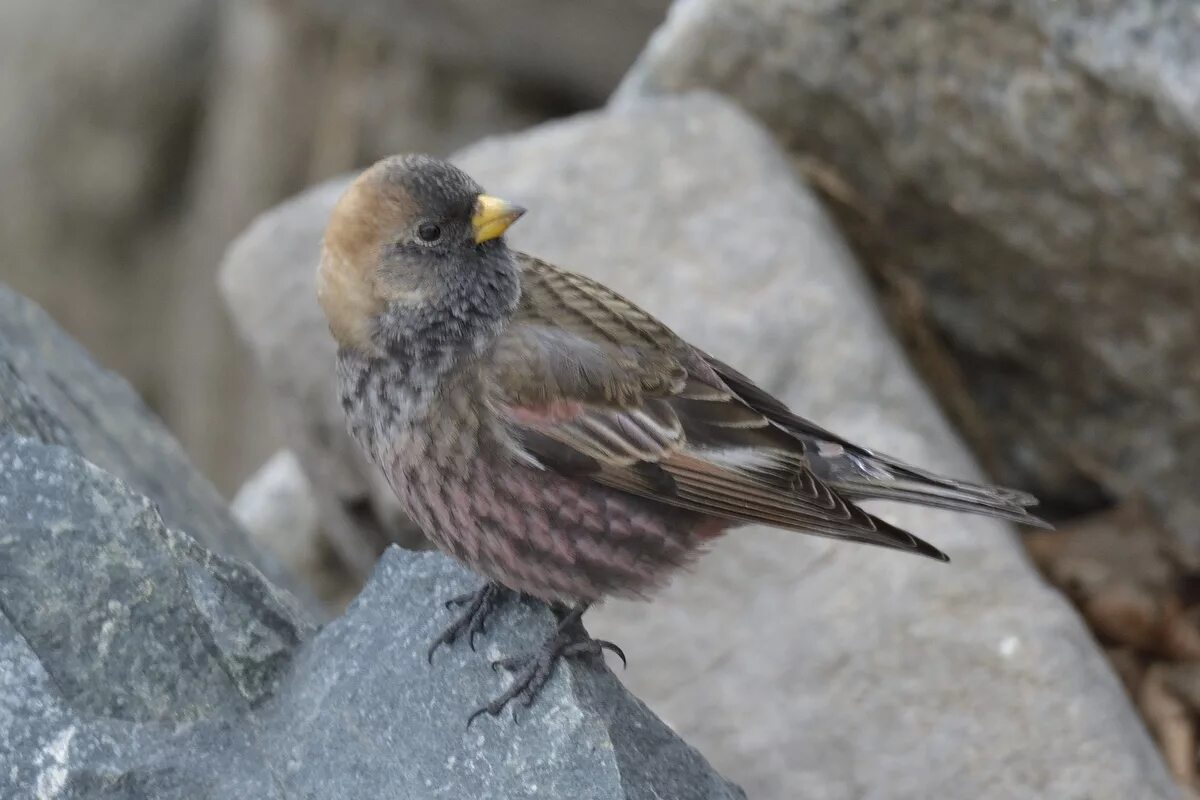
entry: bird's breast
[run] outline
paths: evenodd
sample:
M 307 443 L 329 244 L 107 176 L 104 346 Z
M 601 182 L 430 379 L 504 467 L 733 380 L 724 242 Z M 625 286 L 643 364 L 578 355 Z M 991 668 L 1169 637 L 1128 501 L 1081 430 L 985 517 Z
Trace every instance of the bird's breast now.
M 487 404 L 481 379 L 475 371 L 465 370 L 447 372 L 435 377 L 414 376 L 412 371 L 397 369 L 384 359 L 341 358 L 339 362 L 339 391 L 349 430 L 365 453 L 393 480 L 413 466 L 427 463 L 435 465 L 449 464 L 457 460 L 475 460 L 484 449 L 498 448 L 503 432 Z

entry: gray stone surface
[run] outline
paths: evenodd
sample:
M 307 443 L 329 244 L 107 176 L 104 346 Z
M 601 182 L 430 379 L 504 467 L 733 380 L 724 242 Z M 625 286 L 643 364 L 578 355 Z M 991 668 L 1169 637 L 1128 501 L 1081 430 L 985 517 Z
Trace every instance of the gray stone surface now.
M 624 645 L 631 658 L 628 680 L 653 708 L 753 796 L 762 800 L 963 797 L 997 800 L 1019 797 L 1112 799 L 1175 797 L 1175 788 L 1115 677 L 1076 614 L 1036 575 L 1007 525 L 938 511 L 879 506 L 880 513 L 917 531 L 951 554 L 951 565 L 778 531 L 744 530 L 727 537 L 651 605 L 613 603 L 593 611 L 595 630 Z M 978 471 L 936 410 L 880 318 L 855 264 L 814 198 L 796 180 L 769 136 L 726 102 L 702 96 L 639 105 L 553 124 L 474 147 L 456 160 L 490 190 L 531 209 L 511 234 L 514 245 L 601 279 L 638 300 L 709 352 L 734 362 L 812 418 L 866 444 L 935 469 L 970 477 Z M 313 189 L 258 223 L 282 249 L 289 231 L 313 247 L 343 181 Z M 317 254 L 307 249 L 292 259 L 257 263 L 261 281 L 310 291 Z M 288 335 L 316 347 L 324 325 L 314 305 L 295 299 Z M 313 363 L 295 363 L 293 379 L 329 392 L 333 372 Z M 333 418 L 312 421 L 342 436 Z
M 1006 479 L 1036 490 L 1065 509 L 1087 509 L 1103 502 L 1102 494 L 1146 494 L 1182 538 L 1200 544 L 1200 353 L 1194 345 L 1200 321 L 1200 21 L 1194 0 L 1127 0 L 1123 2 L 1016 0 L 964 3 L 953 0 L 680 0 L 628 78 L 620 98 L 704 88 L 727 94 L 764 121 L 782 144 L 831 180 L 831 191 L 845 200 L 859 246 L 877 255 L 878 266 L 914 279 L 927 306 L 925 322 L 946 340 L 967 392 L 950 396 L 978 430 Z
M 135 721 L 187 722 L 205 717 L 216 706 L 254 706 L 274 692 L 280 662 L 285 663 L 306 627 L 253 569 L 209 553 L 188 536 L 169 530 L 151 502 L 69 449 L 8 435 L 0 439 L 0 559 L 5 568 L 0 586 L 0 610 L 39 660 L 63 701 L 79 714 Z M 230 616 L 249 607 L 256 615 Z
M 291 451 L 283 450 L 277 453 L 246 481 L 231 502 L 230 510 L 258 546 L 271 553 L 318 596 L 324 605 L 334 611 L 342 611 L 360 587 L 361 581 L 347 571 L 343 562 L 331 550 L 322 530 L 314 489 L 304 473 L 298 458 Z
M 425 647 L 447 618 L 440 600 L 471 587 L 473 579 L 439 555 L 389 551 L 351 610 L 319 633 L 254 569 L 208 552 L 186 536 L 169 529 L 147 499 L 68 449 L 8 435 L 0 439 L 0 759 L 0 797 L 213 800 L 244 798 L 558 798 L 725 800 L 744 798 L 597 664 L 576 663 L 559 670 L 536 705 L 464 728 L 466 716 L 476 703 L 503 689 L 503 678 L 489 668 L 485 656 L 461 647 L 440 650 L 432 667 L 425 662 Z M 545 637 L 555 624 L 548 610 L 515 603 L 504 609 L 486 639 L 489 656 L 518 652 Z
M 71 448 L 152 498 L 170 527 L 183 530 L 208 549 L 256 564 L 282 585 L 301 590 L 274 559 L 256 548 L 232 517 L 214 487 L 191 465 L 177 442 L 124 380 L 98 366 L 84 349 L 60 329 L 38 306 L 0 284 L 0 434 L 12 433 Z

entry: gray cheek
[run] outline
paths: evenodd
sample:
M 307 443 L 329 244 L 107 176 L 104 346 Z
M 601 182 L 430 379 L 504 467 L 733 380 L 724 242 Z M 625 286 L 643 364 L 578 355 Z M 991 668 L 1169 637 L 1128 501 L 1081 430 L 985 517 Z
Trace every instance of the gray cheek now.
M 427 293 L 437 282 L 438 259 L 426 248 L 411 242 L 400 242 L 386 246 L 379 267 L 379 278 L 387 288 L 403 293 Z

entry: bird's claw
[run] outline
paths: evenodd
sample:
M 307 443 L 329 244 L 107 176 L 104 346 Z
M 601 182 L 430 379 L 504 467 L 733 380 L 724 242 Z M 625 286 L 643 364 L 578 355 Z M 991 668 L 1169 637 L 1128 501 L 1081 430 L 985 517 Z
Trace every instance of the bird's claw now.
M 512 701 L 519 698 L 524 707 L 530 707 L 552 675 L 559 659 L 586 656 L 599 656 L 602 660 L 605 649 L 620 657 L 623 667 L 627 665 L 627 659 L 621 648 L 611 641 L 590 638 L 579 622 L 582 610 L 578 609 L 563 619 L 555 633 L 534 653 L 497 659 L 491 662 L 492 671 L 504 670 L 515 674 L 512 682 L 503 693 L 471 714 L 467 723 L 468 728 L 479 717 L 485 714 L 495 717 Z
M 609 640 L 589 639 L 585 641 L 579 641 L 563 647 L 560 657 L 575 657 L 587 655 L 602 656 L 604 651 L 609 651 L 615 654 L 620 660 L 624 670 L 628 665 L 626 655 L 619 646 Z M 517 672 L 531 660 L 531 656 L 517 656 L 495 659 L 490 662 L 493 671 L 503 670 L 509 672 Z
M 471 714 L 467 722 L 467 728 L 479 717 L 485 713 L 496 718 L 511 701 L 520 698 L 523 706 L 527 708 L 531 706 L 542 688 L 552 675 L 555 666 L 559 658 L 567 655 L 565 650 L 556 653 L 545 650 L 535 656 L 516 657 L 492 661 L 492 670 L 505 669 L 517 672 L 511 685 L 500 695 Z
M 444 601 L 443 605 L 446 610 L 451 610 L 457 607 L 464 605 L 473 600 L 476 596 L 477 592 L 472 592 L 456 596 Z
M 626 655 L 620 647 L 611 641 L 595 639 L 589 643 L 595 646 L 594 654 L 602 657 L 605 650 L 612 652 L 620 659 L 623 669 L 627 669 L 628 665 Z
M 465 632 L 471 650 L 476 651 L 475 639 L 477 635 L 486 633 L 486 620 L 508 594 L 508 590 L 490 581 L 477 591 L 452 598 L 445 602 L 445 608 L 450 609 L 466 605 L 465 611 L 439 635 L 431 645 L 427 653 L 427 660 L 431 665 L 434 653 L 441 645 L 455 643 Z

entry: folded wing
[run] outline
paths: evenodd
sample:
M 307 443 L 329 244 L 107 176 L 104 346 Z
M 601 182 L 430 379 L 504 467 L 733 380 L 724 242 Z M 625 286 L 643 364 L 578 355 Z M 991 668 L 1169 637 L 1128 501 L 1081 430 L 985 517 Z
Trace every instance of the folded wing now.
M 498 406 L 519 446 L 542 466 L 672 505 L 735 521 L 759 523 L 910 551 L 945 560 L 938 549 L 856 507 L 814 467 L 807 443 L 751 403 L 721 373 L 722 366 L 685 343 L 662 324 L 610 290 L 586 278 L 561 271 L 529 257 L 522 257 L 524 301 L 520 313 L 495 351 L 493 366 Z

